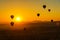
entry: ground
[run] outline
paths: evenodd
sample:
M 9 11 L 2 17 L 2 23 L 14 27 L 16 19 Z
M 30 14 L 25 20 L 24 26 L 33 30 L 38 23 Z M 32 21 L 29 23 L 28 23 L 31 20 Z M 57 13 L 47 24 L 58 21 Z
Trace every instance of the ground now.
M 60 30 L 59 32 L 60 28 L 60 22 L 39 22 L 35 23 L 30 23 L 26 25 L 31 28 L 26 29 L 28 28 L 24 28 L 23 30 L 0 30 L 0 40 L 60 40 Z

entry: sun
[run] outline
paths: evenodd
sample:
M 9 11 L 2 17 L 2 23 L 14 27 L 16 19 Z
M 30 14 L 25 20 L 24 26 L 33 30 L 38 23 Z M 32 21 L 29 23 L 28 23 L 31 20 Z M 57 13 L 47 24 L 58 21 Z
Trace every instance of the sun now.
M 18 22 L 22 20 L 21 19 L 20 17 L 16 17 L 16 21 Z

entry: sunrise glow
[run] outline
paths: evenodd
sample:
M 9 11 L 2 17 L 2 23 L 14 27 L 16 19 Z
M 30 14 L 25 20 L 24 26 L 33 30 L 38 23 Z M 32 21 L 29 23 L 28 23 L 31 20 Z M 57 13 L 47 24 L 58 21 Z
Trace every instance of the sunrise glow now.
M 14 16 L 13 21 L 16 22 L 22 22 L 20 21 L 25 22 L 29 22 L 34 21 L 38 19 L 39 21 L 50 21 L 52 19 L 55 21 L 60 21 L 60 0 L 0 0 L 0 23 L 9 23 L 11 20 L 12 22 L 12 20 L 10 16 L 11 15 L 13 14 Z M 46 5 L 46 8 L 44 10 L 43 5 Z M 41 14 L 40 15 L 39 18 L 38 18 L 37 13 Z M 51 9 L 51 11 L 48 11 L 48 9 Z
M 20 17 L 16 17 L 15 21 L 16 20 L 18 22 L 22 21 L 21 20 L 21 18 Z

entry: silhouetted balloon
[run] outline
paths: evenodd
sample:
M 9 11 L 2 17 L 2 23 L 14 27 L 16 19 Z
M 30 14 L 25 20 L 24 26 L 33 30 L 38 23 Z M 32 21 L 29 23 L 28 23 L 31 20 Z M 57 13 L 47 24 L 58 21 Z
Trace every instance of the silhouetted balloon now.
M 12 20 L 14 17 L 14 15 L 11 15 Z
M 38 12 L 37 16 L 39 17 L 40 15 Z
M 14 24 L 14 22 L 9 23 L 11 24 L 12 27 Z
M 26 29 L 27 28 L 24 28 L 24 32 Z
M 49 13 L 51 10 L 52 9 L 48 9 Z
M 44 10 L 46 7 L 46 5 L 43 5 Z
M 50 21 L 53 22 L 53 20 Z

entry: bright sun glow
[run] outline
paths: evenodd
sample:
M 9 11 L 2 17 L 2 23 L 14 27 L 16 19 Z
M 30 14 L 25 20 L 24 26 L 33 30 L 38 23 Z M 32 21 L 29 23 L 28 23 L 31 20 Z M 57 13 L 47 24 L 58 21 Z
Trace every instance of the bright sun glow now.
M 22 18 L 18 17 L 17 16 L 16 21 L 21 21 L 21 19 Z

